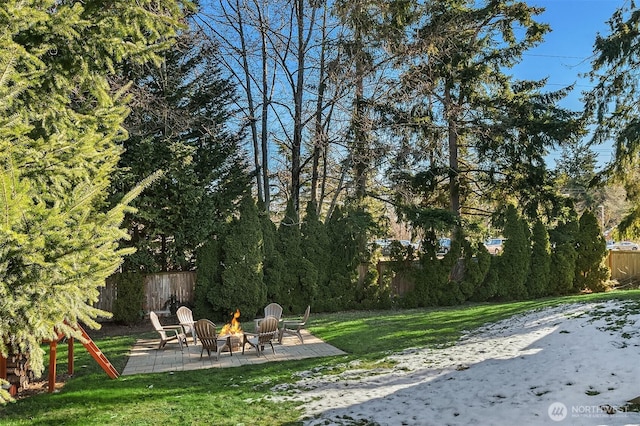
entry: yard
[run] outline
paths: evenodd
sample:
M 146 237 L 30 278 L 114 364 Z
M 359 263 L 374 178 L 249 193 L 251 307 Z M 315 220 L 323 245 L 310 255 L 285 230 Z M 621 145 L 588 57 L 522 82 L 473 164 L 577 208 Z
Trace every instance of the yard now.
M 24 398 L 0 408 L 0 423 L 10 425 L 58 424 L 73 425 L 126 424 L 130 425 L 183 424 L 248 425 L 301 424 L 302 402 L 285 398 L 298 392 L 292 385 L 310 372 L 326 376 L 343 373 L 357 363 L 358 370 L 384 369 L 398 363 L 398 359 L 389 355 L 411 348 L 446 348 L 456 342 L 464 332 L 524 312 L 567 303 L 600 301 L 617 298 L 640 301 L 640 290 L 604 294 L 554 298 L 506 304 L 480 304 L 449 308 L 369 312 L 345 312 L 329 314 L 312 314 L 309 330 L 316 336 L 345 351 L 350 355 L 230 368 L 124 376 L 111 381 L 80 345 L 76 345 L 76 372 L 58 392 L 51 394 L 42 393 Z M 145 326 L 126 330 L 127 335 L 113 335 L 107 330 L 92 333 L 97 344 L 120 372 L 125 366 L 128 352 L 137 338 L 155 336 Z M 60 345 L 58 351 L 58 372 L 65 372 L 66 345 Z M 345 418 L 343 424 L 373 424 Z

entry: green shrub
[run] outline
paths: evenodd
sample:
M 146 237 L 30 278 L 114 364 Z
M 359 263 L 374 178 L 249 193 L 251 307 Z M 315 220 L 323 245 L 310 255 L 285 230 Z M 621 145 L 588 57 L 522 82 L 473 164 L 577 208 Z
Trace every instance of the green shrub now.
M 497 294 L 499 283 L 499 269 L 497 265 L 501 258 L 500 256 L 494 256 L 489 253 L 483 244 L 479 244 L 478 249 L 478 257 L 488 258 L 489 267 L 483 281 L 476 287 L 474 292 L 470 299 L 475 302 L 484 302 L 494 300 Z
M 520 300 L 526 298 L 527 294 L 525 286 L 525 283 L 529 270 L 531 255 L 528 227 L 513 205 L 509 205 L 506 210 L 503 234 L 506 240 L 504 243 L 503 251 L 496 263 L 498 270 L 497 276 L 498 282 L 497 295 L 500 299 L 507 300 Z
M 276 272 L 280 279 L 276 287 L 275 299 L 284 309 L 284 315 L 297 314 L 305 310 L 307 305 L 312 305 L 318 291 L 318 272 L 315 265 L 308 259 L 303 251 L 299 217 L 291 200 L 285 212 L 285 216 L 280 223 L 276 236 L 276 247 L 281 256 L 281 263 L 277 265 L 280 269 Z
M 358 205 L 348 203 L 344 206 L 337 207 L 326 222 L 326 226 L 331 248 L 329 260 L 329 274 L 327 286 L 320 289 L 324 303 L 331 312 L 348 309 L 358 309 L 361 305 L 372 293 L 367 290 L 372 283 L 372 275 L 367 273 L 365 279 L 361 280 L 358 268 L 361 263 L 369 263 L 370 257 L 367 246 L 367 237 L 375 225 L 372 216 Z
M 214 320 L 218 320 L 227 319 L 228 312 L 216 310 L 214 303 L 218 293 L 217 289 L 222 281 L 221 275 L 223 260 L 222 244 L 224 240 L 225 231 L 220 230 L 217 236 L 212 237 L 199 248 L 197 254 L 197 261 L 196 265 L 197 269 L 196 283 L 194 291 L 194 317 L 199 318 L 208 318 Z
M 579 231 L 576 240 L 576 262 L 574 286 L 574 290 L 579 291 L 586 289 L 596 292 L 601 292 L 605 290 L 605 282 L 609 277 L 609 270 L 602 264 L 607 252 L 606 247 L 606 242 L 599 227 L 597 219 L 591 211 L 586 210 L 579 219 Z
M 551 278 L 549 291 L 551 295 L 560 295 L 572 293 L 574 289 L 573 281 L 574 283 L 577 253 L 575 248 L 577 236 L 579 229 L 576 213 L 572 206 L 566 208 L 563 220 L 550 232 L 550 240 L 553 247 L 551 262 Z
M 329 285 L 331 244 L 326 226 L 319 218 L 317 212 L 317 205 L 313 202 L 309 202 L 307 205 L 305 216 L 300 229 L 301 233 L 301 243 L 302 255 L 306 259 L 313 265 L 314 269 L 311 273 L 315 274 L 316 281 L 314 287 L 318 290 L 313 294 L 307 294 L 304 303 L 316 306 L 318 299 L 323 298 Z
M 526 284 L 528 294 L 530 298 L 539 298 L 549 294 L 549 288 L 551 277 L 551 249 L 549 239 L 549 235 L 543 223 L 539 219 L 534 225 L 532 233 L 532 246 L 531 263 L 529 273 Z
M 116 274 L 109 278 L 115 280 L 117 291 L 117 296 L 113 306 L 113 317 L 116 322 L 130 325 L 138 323 L 144 316 L 143 308 L 144 296 L 144 273 L 125 272 Z
M 253 319 L 266 306 L 266 287 L 263 280 L 263 262 L 264 256 L 262 227 L 256 205 L 251 195 L 245 195 L 239 207 L 239 217 L 234 219 L 229 226 L 229 232 L 226 236 L 222 245 L 222 250 L 224 254 L 224 262 L 221 273 L 221 281 L 215 288 L 218 293 L 210 300 L 215 310 L 231 316 L 238 308 L 244 321 Z
M 261 229 L 263 234 L 263 249 L 264 253 L 263 268 L 263 279 L 266 289 L 266 299 L 269 303 L 274 302 L 280 303 L 278 297 L 280 293 L 280 288 L 282 281 L 281 275 L 284 268 L 284 264 L 282 254 L 278 251 L 277 244 L 278 237 L 277 232 L 277 227 L 269 217 L 269 215 L 263 212 L 260 216 Z
M 486 250 L 473 250 L 470 244 L 466 240 L 464 243 L 464 275 L 459 284 L 460 291 L 465 301 L 470 300 L 473 296 L 478 288 L 485 279 L 490 268 L 492 256 Z M 484 249 L 484 245 L 480 244 L 479 245 Z
M 573 292 L 573 283 L 575 275 L 575 263 L 577 255 L 575 249 L 570 243 L 565 242 L 560 244 L 556 245 L 552 256 L 551 267 L 551 276 L 554 278 L 551 280 L 550 291 L 551 295 L 565 295 Z

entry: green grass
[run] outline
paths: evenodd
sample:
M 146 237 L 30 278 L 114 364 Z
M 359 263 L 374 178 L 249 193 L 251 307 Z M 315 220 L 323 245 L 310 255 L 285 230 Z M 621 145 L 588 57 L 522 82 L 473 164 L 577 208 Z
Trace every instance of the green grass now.
M 76 345 L 76 372 L 59 393 L 38 395 L 0 407 L 0 423 L 4 425 L 121 425 L 201 425 L 292 425 L 297 424 L 300 413 L 295 403 L 270 401 L 264 397 L 273 394 L 273 385 L 296 382 L 296 373 L 309 370 L 332 374 L 348 368 L 348 362 L 360 360 L 359 368 L 379 366 L 389 352 L 398 351 L 411 347 L 440 347 L 453 344 L 465 331 L 527 311 L 573 302 L 594 302 L 616 298 L 640 301 L 640 290 L 499 304 L 477 304 L 448 308 L 366 312 L 346 312 L 327 314 L 312 314 L 309 331 L 349 354 L 342 356 L 232 368 L 125 376 L 111 381 L 80 345 Z M 138 335 L 96 340 L 97 344 L 119 371 L 124 368 L 127 353 Z M 65 372 L 66 345 L 59 345 L 58 350 L 58 372 Z

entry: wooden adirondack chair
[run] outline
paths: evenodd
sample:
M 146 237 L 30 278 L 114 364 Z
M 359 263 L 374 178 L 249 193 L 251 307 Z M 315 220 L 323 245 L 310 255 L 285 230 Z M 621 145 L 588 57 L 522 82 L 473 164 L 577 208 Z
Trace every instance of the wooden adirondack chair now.
M 259 357 L 262 352 L 266 343 L 270 345 L 274 354 L 276 353 L 272 342 L 278 331 L 278 326 L 279 322 L 277 318 L 272 316 L 270 316 L 263 319 L 260 323 L 255 333 L 244 333 L 242 354 L 244 354 L 246 344 L 256 348 Z
M 151 321 L 155 329 L 160 335 L 160 341 L 158 349 L 161 349 L 165 347 L 166 343 L 177 341 L 179 344 L 182 351 L 183 345 L 188 346 L 185 334 L 181 325 L 176 325 L 162 326 L 159 321 L 157 314 L 155 312 L 151 311 L 149 315 Z
M 308 306 L 302 318 L 300 319 L 284 320 L 280 329 L 278 341 L 282 344 L 282 339 L 285 334 L 297 336 L 302 344 L 304 341 L 301 332 L 302 329 L 305 328 L 307 322 L 310 314 L 310 306 Z

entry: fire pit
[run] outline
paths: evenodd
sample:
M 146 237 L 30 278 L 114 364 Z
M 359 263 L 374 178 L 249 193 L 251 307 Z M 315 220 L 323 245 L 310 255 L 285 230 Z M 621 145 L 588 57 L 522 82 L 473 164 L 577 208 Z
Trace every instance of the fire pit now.
M 241 325 L 238 319 L 240 316 L 240 311 L 236 310 L 230 323 L 225 324 L 218 335 L 218 353 L 225 351 L 232 353 L 234 349 L 239 349 L 242 344 L 244 336 Z
M 238 351 L 242 344 L 243 339 L 243 335 L 233 334 L 226 334 L 224 335 L 218 335 L 217 338 L 218 354 L 222 352 L 228 352 L 232 355 L 234 350 Z

